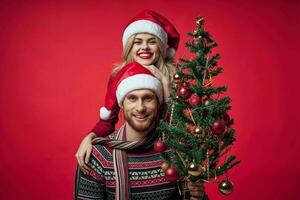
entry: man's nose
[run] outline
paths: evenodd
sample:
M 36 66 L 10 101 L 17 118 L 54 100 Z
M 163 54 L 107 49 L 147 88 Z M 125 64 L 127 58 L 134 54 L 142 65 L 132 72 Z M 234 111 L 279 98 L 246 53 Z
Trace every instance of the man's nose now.
M 138 112 L 142 112 L 146 110 L 146 108 L 143 101 L 141 100 L 140 99 L 137 103 L 136 109 Z

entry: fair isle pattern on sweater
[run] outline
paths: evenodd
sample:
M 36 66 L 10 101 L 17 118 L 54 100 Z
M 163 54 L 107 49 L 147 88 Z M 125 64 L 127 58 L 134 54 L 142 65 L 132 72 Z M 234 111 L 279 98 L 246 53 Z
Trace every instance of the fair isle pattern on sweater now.
M 131 199 L 136 200 L 157 200 L 180 199 L 177 187 L 177 183 L 167 181 L 161 167 L 162 161 L 159 153 L 154 152 L 152 148 L 150 150 L 135 152 L 128 152 L 128 165 L 129 181 L 131 189 Z M 116 183 L 114 169 L 113 165 L 112 150 L 108 147 L 101 145 L 94 145 L 93 148 L 89 164 L 92 170 L 91 169 L 90 175 L 85 175 L 78 171 L 77 182 L 77 188 L 75 196 L 79 199 L 92 200 L 98 199 L 113 200 L 115 199 L 115 191 Z

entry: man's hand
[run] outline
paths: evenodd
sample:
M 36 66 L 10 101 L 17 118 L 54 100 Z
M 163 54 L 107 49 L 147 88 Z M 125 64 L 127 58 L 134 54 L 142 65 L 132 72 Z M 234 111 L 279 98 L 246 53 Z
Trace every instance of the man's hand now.
M 84 174 L 85 174 L 89 173 L 90 169 L 87 164 L 89 162 L 90 154 L 91 156 L 92 146 L 92 139 L 96 137 L 95 133 L 91 132 L 83 139 L 75 155 L 75 158 L 76 156 L 80 168 Z
M 189 180 L 188 183 L 188 188 L 190 192 L 191 197 L 190 200 L 202 200 L 204 196 L 204 188 L 203 183 L 198 181 L 194 182 L 193 182 Z

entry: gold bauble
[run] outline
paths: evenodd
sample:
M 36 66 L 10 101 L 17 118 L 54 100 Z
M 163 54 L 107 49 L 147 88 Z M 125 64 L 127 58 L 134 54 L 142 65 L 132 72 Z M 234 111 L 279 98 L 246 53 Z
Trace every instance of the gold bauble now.
M 169 166 L 168 162 L 163 162 L 161 166 L 161 168 L 165 173 L 166 169 L 168 169 L 169 167 Z
M 197 36 L 198 32 L 197 30 L 194 30 L 192 34 L 193 36 Z
M 211 100 L 209 99 L 205 99 L 204 101 L 204 105 L 207 106 L 209 106 L 211 104 Z
M 180 85 L 183 86 L 188 86 L 186 82 L 184 82 Z
M 202 171 L 201 168 L 202 167 L 198 167 L 200 166 L 196 164 L 193 162 L 191 163 L 190 164 L 188 168 L 188 174 L 189 174 L 196 177 L 200 175 Z
M 181 76 L 179 74 L 175 73 L 173 76 L 173 79 L 176 80 L 181 80 Z
M 225 179 L 227 180 L 224 180 L 219 183 L 219 191 L 224 195 L 228 195 L 232 193 L 234 189 L 234 187 L 231 181 L 228 180 L 230 179 Z
M 199 17 L 196 18 L 196 23 L 197 25 L 201 25 L 201 23 L 203 20 L 203 18 L 199 16 Z
M 202 128 L 197 126 L 195 129 L 195 134 L 200 134 L 202 132 Z

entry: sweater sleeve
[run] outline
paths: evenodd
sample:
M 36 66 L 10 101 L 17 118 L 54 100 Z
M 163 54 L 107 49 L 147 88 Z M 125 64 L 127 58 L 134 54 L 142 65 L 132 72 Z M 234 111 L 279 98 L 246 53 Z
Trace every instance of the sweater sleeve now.
M 93 177 L 87 174 L 83 174 L 79 168 L 78 166 L 75 179 L 74 195 L 74 199 L 77 200 L 90 200 L 101 199 L 105 199 L 106 192 L 106 188 L 104 182 L 97 180 Z
M 91 131 L 92 132 L 96 134 L 96 136 L 101 137 L 105 137 L 110 134 L 115 130 L 115 125 L 118 121 L 118 116 L 120 108 L 117 104 L 112 110 L 110 118 L 106 120 L 104 120 L 100 118 L 99 120 L 96 124 Z M 109 94 L 108 90 L 110 90 L 110 86 L 116 83 L 112 83 L 114 82 L 114 75 L 111 75 L 108 83 L 106 92 L 105 101 L 108 101 L 108 99 L 113 98 L 115 97 L 112 97 L 108 96 Z
M 102 120 L 102 119 L 99 120 L 91 131 L 92 132 L 93 132 L 99 137 L 105 137 L 112 133 L 115 129 L 115 125 L 118 121 L 118 114 L 120 109 L 118 106 L 116 109 L 112 111 L 113 115 L 110 119 L 106 120 Z

